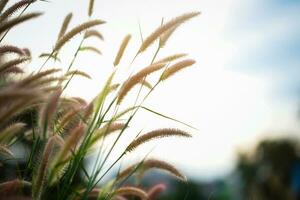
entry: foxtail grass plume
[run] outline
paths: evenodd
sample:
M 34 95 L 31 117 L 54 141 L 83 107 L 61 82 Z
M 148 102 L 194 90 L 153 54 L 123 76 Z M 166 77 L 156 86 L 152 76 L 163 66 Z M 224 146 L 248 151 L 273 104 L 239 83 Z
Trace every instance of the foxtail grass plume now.
M 157 198 L 161 192 L 162 193 L 166 188 L 166 185 L 162 183 L 158 183 L 160 184 L 157 184 L 150 188 L 147 193 L 148 195 L 148 200 L 156 200 L 159 198 Z
M 101 51 L 95 47 L 91 46 L 82 46 L 81 48 L 80 46 L 80 51 L 90 51 L 95 53 L 99 55 L 102 55 Z
M 118 83 L 111 85 L 109 89 L 109 93 L 111 93 L 117 89 L 120 85 L 121 84 Z
M 27 57 L 31 57 L 31 51 L 27 48 L 23 48 L 22 50 Z
M 146 192 L 139 188 L 131 186 L 126 186 L 118 188 L 115 192 L 117 195 L 126 196 L 132 196 L 139 197 L 140 200 L 148 200 L 148 196 Z
M 169 128 L 166 128 L 162 129 L 158 129 L 147 133 L 139 137 L 132 141 L 126 149 L 127 152 L 131 152 L 137 148 L 139 146 L 153 139 L 155 139 L 167 137 L 173 136 L 186 137 L 191 137 L 191 135 L 184 131 L 177 129 Z
M 160 36 L 159 41 L 159 47 L 162 48 L 166 45 L 167 42 L 170 37 L 174 32 L 180 25 L 181 24 L 179 24 L 175 26 L 164 33 Z
M 83 116 L 83 120 L 85 121 L 89 119 L 89 118 L 92 114 L 94 110 L 94 104 L 93 103 L 89 103 L 89 104 L 85 106 Z
M 41 100 L 41 96 L 39 95 L 35 96 L 25 96 L 17 101 L 10 102 L 10 104 L 5 104 L 7 105 L 3 108 L 0 108 L 0 120 L 3 125 L 10 121 L 12 117 L 13 117 L 19 114 L 26 109 L 31 108 L 37 103 Z M 42 91 L 40 91 L 43 95 L 43 92 L 45 89 Z
M 152 73 L 161 69 L 165 66 L 165 63 L 159 63 L 157 64 L 153 64 L 146 67 L 138 72 L 127 80 L 122 86 L 119 92 L 118 97 L 117 104 L 120 104 L 123 99 L 128 92 L 138 83 L 141 82 L 144 78 Z
M 41 15 L 42 13 L 37 12 L 35 13 L 25 14 L 21 16 L 17 17 L 14 18 L 6 21 L 0 24 L 0 34 L 1 34 L 17 25 L 24 22 L 37 17 Z
M 147 159 L 149 160 L 145 160 L 140 163 L 130 166 L 124 170 L 119 173 L 117 179 L 118 180 L 124 179 L 132 173 L 136 171 L 138 171 L 143 173 L 151 169 L 158 169 L 163 170 L 170 173 L 172 175 L 181 180 L 186 181 L 186 177 L 177 169 L 172 165 L 164 161 L 163 161 L 156 159 Z
M 47 131 L 45 130 L 50 126 L 54 116 L 56 112 L 56 108 L 57 108 L 59 102 L 59 98 L 62 93 L 62 90 L 57 90 L 50 96 L 47 103 L 41 108 L 40 113 L 40 127 L 43 127 L 43 131 Z
M 140 53 L 144 51 L 157 39 L 163 34 L 173 28 L 196 16 L 200 14 L 200 12 L 194 12 L 185 14 L 182 15 L 177 17 L 162 25 L 153 32 L 146 38 L 145 38 L 138 51 L 138 53 Z
M 31 87 L 41 87 L 45 85 L 45 86 L 50 85 L 56 82 L 58 82 L 58 84 L 57 85 L 67 79 L 65 78 L 67 77 L 52 77 L 48 78 L 45 78 L 38 80 L 31 84 Z M 59 90 L 59 86 L 56 87 L 58 87 Z
M 42 155 L 42 159 L 39 165 L 38 170 L 36 175 L 36 179 L 34 180 L 33 189 L 33 196 L 38 199 L 41 199 L 42 194 L 44 189 L 45 188 L 47 183 L 50 163 L 53 158 L 53 156 L 55 145 L 59 145 L 60 141 L 59 143 L 60 140 L 57 135 L 50 136 L 44 148 L 44 151 Z
M 62 172 L 66 165 L 67 167 L 68 162 L 73 154 L 72 152 L 74 152 L 78 146 L 85 132 L 85 127 L 83 124 L 79 124 L 79 125 L 71 130 L 68 136 L 65 140 L 65 142 L 62 138 L 62 143 L 63 143 L 62 147 L 59 151 L 52 164 L 50 168 L 49 180 L 49 184 L 51 185 L 58 181 L 61 176 L 63 175 Z M 61 137 L 58 135 L 57 135 L 57 136 Z
M 187 54 L 182 53 L 180 54 L 174 54 L 163 58 L 158 60 L 158 61 L 153 62 L 155 63 L 168 63 L 183 57 L 187 56 Z
M 126 126 L 126 124 L 122 123 L 110 123 L 106 125 L 97 131 L 95 132 L 98 134 L 104 136 L 106 136 L 116 131 L 124 129 Z
M 8 69 L 12 67 L 16 67 L 16 66 L 25 62 L 29 60 L 29 58 L 16 58 L 18 59 L 14 59 L 5 63 L 0 66 L 0 74 L 6 72 L 4 71 L 10 70 Z
M 87 105 L 87 103 L 83 98 L 79 97 L 72 97 L 71 99 L 73 100 L 80 105 Z
M 21 122 L 16 122 L 18 123 L 14 123 L 5 128 L 4 130 L 0 131 L 0 143 L 4 144 L 10 141 L 12 138 L 17 136 L 17 134 L 21 133 L 21 131 L 25 129 L 26 126 L 27 125 Z
M 13 180 L 1 183 L 0 184 L 0 194 L 5 194 L 6 196 L 13 195 L 14 195 L 23 188 L 27 187 L 31 187 L 31 183 L 27 181 L 18 179 L 15 179 Z
M 55 129 L 57 133 L 58 133 L 64 130 L 67 125 L 73 120 L 74 120 L 77 115 L 80 115 L 79 112 L 81 109 L 82 108 L 74 108 L 76 109 L 72 109 L 68 111 L 60 118 L 59 119 L 56 125 L 56 129 Z
M 22 56 L 26 53 L 22 50 L 24 49 L 21 49 L 15 46 L 9 45 L 2 45 L 4 46 L 0 46 L 0 56 L 7 53 L 14 53 L 20 55 L 18 56 Z
M 11 67 L 2 72 L 1 74 L 5 75 L 12 74 L 19 74 L 24 73 L 24 71 L 18 67 L 14 66 L 12 67 Z
M 93 144 L 100 139 L 100 138 L 105 137 L 116 131 L 121 130 L 125 128 L 126 128 L 126 124 L 122 123 L 111 123 L 107 124 L 101 128 L 95 131 L 95 132 L 92 138 L 91 143 L 92 144 Z
M 124 197 L 119 195 L 118 195 L 116 196 L 115 196 L 111 199 L 114 200 L 129 200 Z
M 65 18 L 62 25 L 58 35 L 57 41 L 58 40 L 66 33 L 68 27 L 73 15 L 72 13 L 69 13 Z
M 84 38 L 86 39 L 92 37 L 98 38 L 99 39 L 103 41 L 104 39 L 103 35 L 98 31 L 96 30 L 90 29 L 92 30 L 87 30 L 85 33 Z
M 90 192 L 89 190 L 88 197 L 88 199 L 92 198 L 96 198 L 98 197 L 100 192 L 101 192 L 101 189 L 97 188 L 93 188 Z M 85 189 L 83 189 L 79 191 L 79 195 L 80 197 L 74 199 L 76 200 L 80 200 L 84 194 L 84 193 L 88 191 Z
M 27 6 L 30 2 L 31 4 L 31 0 L 22 0 L 14 4 L 6 10 L 0 15 L 0 22 L 5 21 L 3 20 L 7 20 L 7 18 L 8 18 L 16 12 L 22 8 Z
M 0 3 L 0 12 L 1 14 L 3 10 L 8 2 L 8 0 L 1 0 Z
M 79 76 L 84 77 L 90 79 L 91 79 L 91 76 L 85 72 L 84 71 L 76 70 L 72 70 L 70 71 L 69 71 L 63 76 L 67 77 L 76 75 Z
M 61 162 L 65 161 L 68 156 L 69 154 L 70 156 L 70 151 L 73 151 L 78 144 L 79 144 L 80 140 L 82 137 L 84 133 L 85 127 L 83 124 L 80 124 L 72 130 L 71 131 L 68 137 L 65 141 L 65 143 L 60 153 L 59 154 L 57 161 L 60 162 Z
M 53 68 L 52 69 L 46 70 L 33 75 L 31 75 L 27 77 L 20 81 L 17 85 L 20 86 L 25 87 L 23 86 L 28 86 L 33 83 L 47 76 L 52 75 L 57 72 L 61 71 L 61 69 L 57 69 Z
M 90 21 L 89 21 L 77 26 L 68 32 L 64 35 L 57 41 L 55 46 L 53 50 L 55 52 L 59 51 L 68 41 L 81 32 L 88 29 L 89 28 L 105 23 L 105 21 L 99 20 L 92 20 Z M 1 31 L 1 26 L 0 29 Z
M 14 156 L 12 151 L 6 146 L 2 145 L 0 145 L 0 156 L 1 154 L 6 156 L 13 157 Z
M 152 89 L 153 86 L 146 80 L 144 78 L 141 82 L 140 80 L 141 85 L 142 85 L 148 88 L 148 89 Z
M 11 88 L 4 89 L 1 91 L 0 92 L 0 105 L 3 106 L 8 103 L 6 102 L 8 101 L 12 101 L 17 100 L 21 98 L 33 96 L 32 97 L 39 95 L 34 90 L 30 89 L 16 89 L 13 87 L 9 87 Z
M 163 73 L 160 79 L 161 80 L 165 80 L 169 78 L 169 77 L 173 75 L 177 72 L 181 70 L 194 64 L 195 62 L 195 61 L 191 59 L 188 59 L 181 61 L 167 68 Z
M 113 66 L 117 66 L 119 63 L 121 59 L 128 44 L 131 38 L 131 35 L 129 34 L 127 35 L 126 35 L 121 44 L 119 48 L 118 52 L 116 56 L 113 64 L 115 65 Z
M 89 0 L 88 14 L 88 16 L 91 16 L 93 13 L 94 4 L 94 0 Z
M 59 59 L 58 56 L 50 53 L 43 53 L 38 56 L 41 58 L 47 57 L 45 58 L 49 59 L 50 58 L 54 60 L 55 61 L 61 62 L 61 61 L 60 57 Z

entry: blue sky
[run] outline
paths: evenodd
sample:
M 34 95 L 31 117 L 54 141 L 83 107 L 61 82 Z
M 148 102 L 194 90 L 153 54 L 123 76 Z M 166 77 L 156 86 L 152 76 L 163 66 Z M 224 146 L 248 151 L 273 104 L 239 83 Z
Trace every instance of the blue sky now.
M 247 3 L 245 1 L 234 9 L 231 19 L 228 23 L 228 37 L 232 40 L 245 40 L 250 39 L 252 44 L 244 46 L 238 58 L 234 60 L 230 64 L 233 69 L 248 73 L 263 74 L 270 77 L 275 85 L 274 94 L 283 98 L 300 98 L 300 78 L 299 74 L 300 68 L 300 25 L 299 21 L 300 15 L 300 1 L 294 0 L 287 1 L 271 0 L 258 1 L 254 0 Z

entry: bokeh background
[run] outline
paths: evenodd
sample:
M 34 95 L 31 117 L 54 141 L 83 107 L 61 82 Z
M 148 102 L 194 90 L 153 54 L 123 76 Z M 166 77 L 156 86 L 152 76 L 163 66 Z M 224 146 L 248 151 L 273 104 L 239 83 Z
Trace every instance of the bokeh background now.
M 161 57 L 175 53 L 187 53 L 198 62 L 194 67 L 187 70 L 161 85 L 144 104 L 148 107 L 197 127 L 197 131 L 145 112 L 140 112 L 134 122 L 135 126 L 128 129 L 134 133 L 124 136 L 119 149 L 140 130 L 150 130 L 156 128 L 174 126 L 191 132 L 195 136 L 190 140 L 173 139 L 147 145 L 122 161 L 123 164 L 141 160 L 150 150 L 152 156 L 171 162 L 184 172 L 190 180 L 190 184 L 186 185 L 160 175 L 148 177 L 149 182 L 161 180 L 156 177 L 170 180 L 169 192 L 175 196 L 169 199 L 288 199 L 299 198 L 300 186 L 300 165 L 299 159 L 300 123 L 299 119 L 300 99 L 300 1 L 296 0 L 177 0 L 145 0 L 111 1 L 96 0 L 94 18 L 99 18 L 108 22 L 99 28 L 106 41 L 94 43 L 102 52 L 103 56 L 82 53 L 75 64 L 77 68 L 87 72 L 92 76 L 94 80 L 75 79 L 68 90 L 68 95 L 80 96 L 90 100 L 100 91 L 103 82 L 113 67 L 112 63 L 122 38 L 129 33 L 133 35 L 133 39 L 120 67 L 127 68 L 140 43 L 139 23 L 144 37 L 150 34 L 161 22 L 162 17 L 166 20 L 189 11 L 201 11 L 201 15 L 185 24 L 172 36 L 167 45 L 157 56 Z M 30 23 L 22 25 L 11 32 L 5 41 L 21 47 L 30 46 L 34 57 L 38 57 L 39 53 L 50 51 L 56 39 L 63 19 L 70 12 L 74 12 L 71 27 L 88 19 L 86 12 L 89 1 L 53 0 L 49 2 L 38 2 L 28 9 L 43 11 L 45 15 Z M 71 59 L 80 40 L 75 39 L 64 50 L 61 56 L 70 59 L 58 65 L 65 66 Z M 133 67 L 144 67 L 156 50 L 154 46 L 149 52 L 136 60 Z M 27 69 L 31 71 L 38 67 L 43 60 L 37 60 Z M 118 148 L 113 154 L 118 156 Z M 135 100 L 133 95 L 128 101 Z

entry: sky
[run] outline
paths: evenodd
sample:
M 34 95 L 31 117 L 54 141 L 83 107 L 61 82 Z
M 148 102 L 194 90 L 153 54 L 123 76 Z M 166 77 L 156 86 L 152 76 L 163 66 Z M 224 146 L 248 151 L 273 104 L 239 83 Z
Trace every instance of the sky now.
M 162 16 L 166 20 L 187 12 L 200 11 L 201 15 L 185 24 L 176 31 L 166 46 L 159 54 L 158 58 L 175 53 L 188 53 L 190 58 L 196 59 L 197 64 L 160 85 L 144 104 L 148 107 L 197 127 L 199 131 L 192 130 L 184 126 L 161 118 L 146 112 L 139 112 L 128 134 L 123 137 L 117 149 L 122 149 L 141 129 L 145 131 L 171 126 L 187 130 L 193 134 L 193 139 L 165 139 L 157 143 L 150 143 L 124 159 L 122 163 L 137 161 L 150 151 L 152 156 L 171 162 L 189 176 L 204 179 L 210 179 L 229 173 L 234 167 L 238 152 L 251 150 L 259 140 L 269 137 L 298 136 L 300 128 L 299 122 L 300 96 L 300 24 L 297 20 L 300 16 L 300 2 L 296 0 L 188 0 L 184 1 L 178 0 L 146 0 L 142 1 L 134 0 L 123 1 L 117 0 L 104 1 L 96 0 L 93 18 L 104 19 L 107 23 L 97 28 L 104 36 L 105 42 L 93 41 L 86 42 L 98 47 L 102 51 L 103 56 L 83 52 L 78 58 L 74 66 L 90 74 L 94 80 L 75 79 L 67 91 L 69 95 L 80 96 L 90 100 L 99 92 L 105 79 L 113 67 L 112 62 L 122 39 L 128 32 L 134 36 L 124 56 L 120 68 L 128 69 L 128 65 L 140 45 L 139 22 L 144 37 L 151 33 L 161 22 Z M 35 57 L 42 52 L 49 52 L 56 40 L 61 23 L 66 14 L 73 11 L 74 15 L 71 23 L 71 27 L 88 20 L 87 9 L 88 1 L 53 0 L 49 3 L 39 2 L 29 8 L 29 11 L 44 11 L 44 16 L 14 29 L 4 42 L 15 44 L 22 47 L 30 46 Z M 75 38 L 63 49 L 61 57 L 68 58 L 62 63 L 49 63 L 48 67 L 66 67 L 70 61 L 79 42 L 79 38 Z M 155 46 L 138 58 L 132 66 L 136 69 L 146 66 L 155 50 Z M 31 70 L 39 67 L 42 60 L 36 59 L 27 69 Z M 126 102 L 133 102 L 134 93 Z M 112 155 L 117 156 L 119 152 L 117 151 Z

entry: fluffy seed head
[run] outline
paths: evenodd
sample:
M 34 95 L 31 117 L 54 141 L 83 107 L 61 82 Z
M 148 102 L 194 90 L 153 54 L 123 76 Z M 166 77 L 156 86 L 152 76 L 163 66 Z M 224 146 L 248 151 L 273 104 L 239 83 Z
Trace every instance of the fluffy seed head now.
M 129 34 L 127 35 L 126 35 L 121 44 L 118 52 L 115 58 L 114 62 L 114 66 L 117 66 L 119 63 L 126 48 L 131 38 L 131 35 Z
M 48 173 L 49 163 L 51 159 L 55 145 L 56 144 L 59 142 L 58 135 L 52 135 L 48 140 L 45 146 L 41 162 L 39 166 L 36 178 L 34 182 L 33 193 L 34 197 L 41 197 L 42 193 L 48 178 Z
M 165 66 L 165 63 L 160 63 L 156 64 L 153 64 L 143 69 L 128 79 L 122 86 L 119 92 L 117 103 L 118 104 L 120 104 L 123 99 L 128 92 L 138 83 L 142 81 L 145 77 L 154 72 L 159 70 Z
M 12 67 L 11 67 L 2 72 L 2 74 L 11 74 L 9 73 L 17 74 L 24 73 L 24 71 L 18 67 L 14 66 Z
M 93 20 L 89 21 L 77 26 L 60 38 L 57 42 L 53 50 L 54 51 L 59 51 L 63 46 L 64 45 L 72 38 L 76 35 L 85 30 L 94 26 L 99 25 L 105 23 L 104 21 L 100 20 Z
M 51 121 L 52 121 L 56 111 L 57 105 L 58 107 L 59 98 L 62 93 L 62 90 L 57 90 L 51 95 L 47 103 L 42 107 L 40 115 L 40 126 L 46 128 L 48 127 L 46 126 L 50 126 Z
M 103 35 L 99 32 L 96 30 L 87 30 L 85 33 L 84 38 L 96 37 L 97 38 L 103 41 L 104 39 Z
M 4 12 L 0 15 L 0 21 L 4 21 L 5 20 L 19 10 L 23 7 L 27 6 L 27 5 L 32 2 L 29 0 L 22 0 L 14 4 L 10 7 Z
M 158 195 L 166 189 L 166 185 L 161 183 L 159 184 L 154 185 L 151 189 L 150 187 L 150 190 L 147 192 L 148 196 L 148 200 L 156 200 Z
M 61 71 L 61 69 L 57 69 L 53 68 L 53 69 L 46 70 L 38 73 L 34 75 L 29 76 L 24 79 L 18 83 L 19 87 L 23 87 L 35 82 L 40 79 L 53 74 L 59 71 Z
M 181 70 L 194 64 L 195 62 L 195 61 L 191 59 L 188 59 L 181 61 L 171 66 L 164 71 L 160 79 L 161 80 L 165 80 L 176 73 L 177 72 Z
M 0 12 L 1 14 L 4 8 L 8 2 L 8 0 L 4 0 L 0 1 Z
M 46 57 L 47 59 L 50 58 L 54 60 L 54 61 L 58 61 L 61 62 L 61 59 L 59 58 L 58 57 L 56 54 L 47 53 L 43 53 L 38 56 L 41 58 Z
M 154 63 L 167 63 L 186 56 L 188 55 L 183 53 L 181 54 L 176 54 L 168 56 L 157 61 Z
M 78 70 L 70 70 L 72 71 L 68 71 L 65 75 L 65 77 L 73 76 L 76 75 L 81 76 L 86 78 L 91 79 L 91 76 L 85 72 Z
M 15 46 L 9 45 L 4 45 L 0 47 L 0 56 L 6 53 L 15 53 L 21 56 L 24 55 L 24 51 L 21 49 Z
M 156 169 L 163 170 L 169 173 L 177 178 L 181 180 L 186 180 L 186 177 L 177 169 L 172 165 L 166 162 L 156 159 L 147 159 L 149 160 L 145 160 L 140 163 L 130 166 L 118 174 L 117 180 L 120 180 L 125 178 L 137 170 L 141 171 L 143 173 L 151 169 Z
M 91 46 L 84 46 L 80 48 L 80 51 L 91 51 L 99 55 L 102 55 L 101 51 L 95 47 Z
M 84 126 L 83 124 L 79 124 L 79 125 L 72 130 L 71 130 L 70 134 L 66 140 L 62 150 L 60 153 L 60 155 L 58 161 L 64 161 L 69 154 L 69 151 L 74 150 L 74 149 L 78 144 L 84 133 Z
M 26 127 L 26 124 L 19 122 L 17 123 L 13 123 L 15 124 L 10 125 L 4 129 L 5 130 L 0 131 L 0 143 L 4 143 L 4 144 L 8 142 L 19 133 Z
M 0 74 L 8 70 L 9 68 L 14 67 L 29 60 L 29 58 L 18 58 L 7 62 L 0 66 Z
M 75 108 L 77 109 L 72 109 L 66 112 L 59 120 L 59 122 L 56 127 L 56 132 L 61 132 L 75 117 L 79 114 L 80 108 Z
M 12 195 L 16 194 L 17 191 L 25 187 L 30 187 L 31 185 L 31 183 L 30 182 L 18 179 L 15 179 L 13 180 L 1 183 L 0 184 L 0 194 L 4 194 L 8 196 L 8 195 Z
M 72 18 L 73 14 L 71 13 L 69 13 L 65 18 L 62 25 L 59 33 L 58 36 L 57 40 L 58 40 L 65 34 L 69 24 Z
M 7 156 L 13 157 L 13 153 L 8 147 L 1 145 L 0 146 L 0 156 L 2 154 L 3 156 L 3 154 Z
M 89 3 L 88 12 L 88 16 L 91 16 L 93 12 L 94 2 L 94 0 L 90 0 Z
M 177 25 L 172 28 L 171 28 L 163 34 L 160 36 L 159 41 L 159 45 L 162 49 L 166 44 L 166 43 L 170 37 L 180 24 L 178 25 Z
M 13 19 L 5 21 L 6 22 L 1 23 L 0 28 L 0 34 L 1 34 L 7 30 L 21 23 L 26 21 L 37 17 L 41 15 L 43 13 L 31 13 L 29 14 L 25 14 L 21 16 L 13 18 Z
M 140 53 L 144 51 L 157 39 L 163 34 L 176 26 L 177 26 L 194 17 L 200 14 L 199 12 L 194 12 L 190 13 L 184 14 L 175 18 L 164 24 L 158 28 L 147 37 L 143 42 L 138 52 Z
M 126 187 L 121 187 L 114 192 L 119 195 L 123 195 L 127 196 L 127 195 L 139 197 L 142 200 L 147 200 L 148 198 L 148 196 L 146 192 L 139 188 L 130 186 L 124 186 Z
M 94 135 L 91 141 L 92 144 L 96 142 L 96 141 L 102 137 L 105 137 L 116 131 L 121 130 L 125 128 L 125 124 L 123 123 L 110 123 L 95 131 Z
M 89 104 L 85 106 L 84 110 L 83 119 L 86 120 L 91 116 L 94 110 L 94 104 L 93 103 L 89 103 Z
M 162 129 L 158 129 L 147 133 L 141 136 L 140 136 L 131 142 L 127 148 L 126 151 L 130 152 L 132 151 L 142 144 L 147 142 L 153 139 L 161 138 L 166 137 L 174 136 L 187 137 L 191 137 L 191 135 L 184 131 L 177 129 L 169 128 L 166 128 Z

